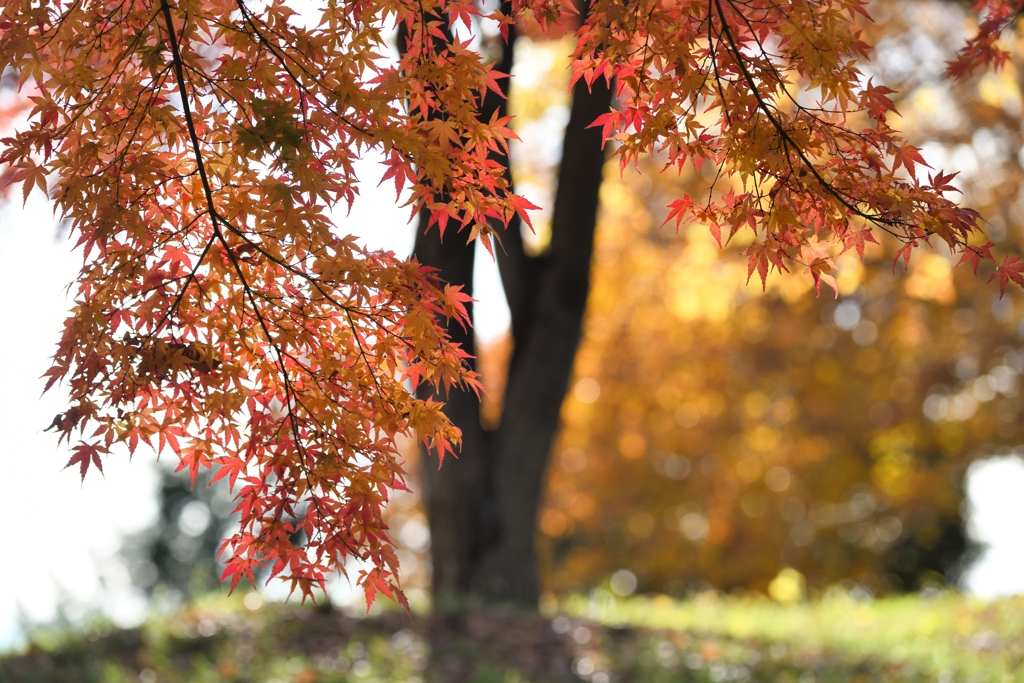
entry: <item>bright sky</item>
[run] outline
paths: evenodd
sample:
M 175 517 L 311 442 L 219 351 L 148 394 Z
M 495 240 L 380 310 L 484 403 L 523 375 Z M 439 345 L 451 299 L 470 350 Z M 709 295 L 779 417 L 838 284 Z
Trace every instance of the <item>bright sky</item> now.
M 1008 456 L 993 458 L 975 463 L 968 472 L 967 486 L 969 517 L 968 529 L 973 539 L 988 546 L 965 578 L 965 586 L 970 592 L 987 598 L 1024 592 L 1024 491 L 1024 464 L 1019 457 Z
M 82 485 L 74 471 L 62 469 L 69 456 L 65 447 L 56 447 L 54 435 L 42 431 L 65 406 L 64 397 L 58 390 L 40 398 L 41 374 L 47 368 L 68 305 L 62 289 L 74 278 L 79 262 L 68 242 L 60 238 L 43 197 L 35 193 L 24 211 L 16 205 L 0 209 L 0 316 L 6 334 L 0 336 L 0 385 L 7 390 L 0 393 L 0 520 L 0 540 L 4 561 L 0 563 L 0 650 L 19 642 L 21 617 L 36 623 L 54 618 L 58 603 L 70 605 L 70 617 L 81 616 L 81 606 L 102 611 L 119 623 L 130 623 L 140 618 L 146 605 L 130 590 L 126 570 L 115 558 L 121 535 L 144 528 L 156 518 L 154 494 L 156 479 L 150 458 L 141 451 L 135 464 L 114 456 L 105 462 L 105 478 L 92 473 Z M 976 537 L 991 545 L 966 580 L 968 590 L 986 597 L 1024 591 L 1024 524 L 1024 464 L 1017 458 L 999 458 L 975 465 L 970 472 L 968 491 L 973 502 L 971 527 Z M 411 250 L 413 234 L 404 209 L 398 209 L 390 191 L 366 186 L 351 215 L 337 217 L 342 229 L 362 236 L 366 245 L 406 254 Z M 479 335 L 490 340 L 507 329 L 508 315 L 494 263 L 482 253 L 475 278 Z M 371 166 L 362 177 L 379 177 L 379 171 Z
M 57 239 L 53 219 L 40 195 L 22 212 L 19 206 L 0 208 L 0 316 L 4 332 L 0 339 L 0 434 L 0 520 L 0 546 L 5 560 L 0 564 L 0 648 L 15 637 L 19 609 L 30 621 L 52 618 L 56 602 L 63 596 L 95 605 L 103 592 L 103 581 L 114 585 L 124 578 L 110 574 L 115 567 L 105 560 L 117 550 L 119 533 L 130 531 L 155 516 L 153 471 L 147 466 L 131 466 L 115 459 L 106 463 L 106 480 L 93 476 L 82 486 L 72 471 L 60 471 L 69 456 L 63 447 L 58 452 L 53 434 L 42 432 L 56 414 L 66 409 L 65 396 L 57 391 L 39 399 L 43 384 L 38 378 L 47 367 L 68 305 L 60 289 L 74 277 L 79 259 L 72 255 L 66 242 Z M 104 601 L 114 616 L 140 608 L 125 602 L 131 597 L 121 591 Z

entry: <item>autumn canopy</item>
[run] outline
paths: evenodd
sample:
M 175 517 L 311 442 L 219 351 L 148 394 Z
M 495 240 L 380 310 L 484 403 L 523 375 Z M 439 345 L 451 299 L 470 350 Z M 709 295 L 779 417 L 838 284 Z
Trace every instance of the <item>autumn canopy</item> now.
M 954 203 L 950 175 L 925 168 L 921 154 L 886 123 L 893 110 L 888 89 L 863 76 L 856 63 L 870 55 L 857 24 L 869 20 L 861 0 L 798 0 L 782 5 L 766 0 L 598 0 L 583 8 L 553 0 L 515 1 L 490 12 L 467 0 L 334 0 L 320 4 L 210 0 L 5 0 L 0 11 L 0 64 L 18 77 L 27 113 L 0 149 L 8 180 L 49 194 L 85 256 L 72 307 L 46 384 L 66 383 L 71 405 L 51 425 L 70 444 L 82 476 L 119 445 L 170 450 L 192 474 L 209 467 L 236 487 L 242 528 L 224 545 L 232 585 L 267 564 L 305 597 L 352 556 L 365 560 L 361 581 L 371 601 L 376 591 L 399 598 L 396 560 L 381 514 L 390 490 L 405 486 L 396 438 L 415 432 L 441 455 L 458 448 L 459 434 L 434 400 L 416 396 L 416 387 L 480 386 L 444 330 L 447 319 L 467 323 L 466 296 L 415 262 L 364 250 L 334 230 L 330 209 L 350 205 L 359 193 L 356 162 L 371 152 L 386 159 L 385 179 L 450 240 L 482 239 L 493 248 L 514 216 L 527 222 L 532 203 L 514 192 L 500 159 L 513 135 L 507 116 L 480 117 L 484 97 L 504 79 L 473 46 L 482 21 L 504 33 L 515 23 L 540 31 L 576 30 L 572 81 L 612 83 L 615 106 L 594 122 L 626 168 L 651 154 L 668 170 L 714 164 L 717 194 L 677 197 L 669 204 L 668 224 L 704 223 L 721 245 L 740 231 L 753 231 L 747 271 L 764 282 L 771 270 L 801 270 L 832 287 L 833 259 L 846 250 L 859 254 L 880 230 L 899 239 L 898 262 L 924 243 L 943 243 L 972 265 L 994 260 L 975 213 Z M 1016 11 L 1012 2 L 994 1 L 980 30 L 948 68 L 952 77 L 1004 59 L 995 40 Z M 994 269 L 1001 287 L 1024 282 L 1024 265 L 1011 255 Z M 395 27 L 403 39 L 399 58 L 386 60 Z

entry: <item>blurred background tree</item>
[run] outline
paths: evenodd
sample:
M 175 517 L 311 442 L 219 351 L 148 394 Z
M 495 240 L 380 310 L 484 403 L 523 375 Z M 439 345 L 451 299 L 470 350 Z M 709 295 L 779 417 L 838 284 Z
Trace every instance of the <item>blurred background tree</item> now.
M 1003 452 L 1020 442 L 1018 380 L 1024 368 L 1019 296 L 1005 296 L 940 250 L 917 254 L 908 272 L 892 267 L 893 245 L 870 246 L 864 265 L 852 255 L 842 258 L 838 300 L 814 294 L 801 274 L 774 277 L 763 295 L 748 277 L 736 243 L 721 254 L 703 226 L 689 225 L 677 234 L 662 225 L 667 197 L 713 184 L 715 168 L 678 178 L 659 174 L 656 159 L 642 173 L 606 174 L 595 254 L 594 284 L 573 387 L 563 407 L 563 427 L 549 474 L 547 501 L 541 515 L 545 586 L 557 594 L 584 589 L 623 569 L 630 572 L 622 588 L 678 594 L 700 587 L 764 590 L 783 567 L 796 567 L 815 588 L 850 579 L 871 592 L 915 589 L 956 578 L 973 555 L 963 533 L 963 476 L 970 460 Z M 973 20 L 959 5 L 940 2 L 878 2 L 870 10 L 878 23 L 865 27 L 878 50 L 869 75 L 899 91 L 903 128 L 935 167 L 958 172 L 965 203 L 981 211 L 992 240 L 1018 254 L 1022 246 L 1020 41 L 1012 45 L 1016 59 L 1003 70 L 952 84 L 941 76 Z
M 221 588 L 219 582 L 224 567 L 217 561 L 217 553 L 223 538 L 229 535 L 234 505 L 228 490 L 222 486 L 209 487 L 211 476 L 209 472 L 199 472 L 193 488 L 187 472 L 175 472 L 167 466 L 158 466 L 159 482 L 157 493 L 157 518 L 151 527 L 126 538 L 121 549 L 121 555 L 129 566 L 132 583 L 145 592 L 148 598 L 174 603 L 183 602 Z

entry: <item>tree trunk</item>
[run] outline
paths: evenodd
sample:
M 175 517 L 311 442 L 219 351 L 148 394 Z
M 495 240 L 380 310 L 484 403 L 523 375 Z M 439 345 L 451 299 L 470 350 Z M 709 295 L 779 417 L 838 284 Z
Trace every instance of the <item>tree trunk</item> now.
M 589 285 L 590 266 L 604 156 L 599 129 L 587 127 L 610 107 L 611 91 L 601 80 L 590 91 L 582 81 L 575 86 L 554 205 L 550 250 L 534 258 L 524 252 L 517 222 L 501 232 L 497 258 L 511 312 L 515 348 L 511 360 L 501 422 L 496 431 L 483 430 L 476 395 L 453 391 L 446 398 L 445 412 L 464 433 L 459 457 L 439 469 L 435 460 L 424 459 L 424 486 L 432 543 L 434 605 L 442 610 L 468 601 L 501 602 L 536 609 L 539 593 L 535 541 L 537 512 L 543 488 L 543 476 L 560 418 L 560 407 L 567 388 L 580 337 Z M 462 234 L 448 233 L 442 242 L 436 229 L 426 232 L 422 214 L 414 253 L 421 263 L 438 268 L 444 281 L 462 285 L 471 296 L 475 245 L 467 245 Z M 448 331 L 471 355 L 475 352 L 472 334 L 455 325 Z M 511 36 L 498 71 L 510 72 L 515 36 Z M 504 108 L 504 100 L 492 99 L 483 106 L 482 119 Z

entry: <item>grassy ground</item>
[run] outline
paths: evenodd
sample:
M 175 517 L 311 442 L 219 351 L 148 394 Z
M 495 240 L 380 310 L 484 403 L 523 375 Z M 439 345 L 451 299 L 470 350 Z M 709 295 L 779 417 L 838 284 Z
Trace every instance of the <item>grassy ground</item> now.
M 324 608 L 270 605 L 247 610 L 240 599 L 212 598 L 166 618 L 154 618 L 138 629 L 120 630 L 97 625 L 81 631 L 37 631 L 28 649 L 0 658 L 0 680 L 4 683 L 221 683 L 415 683 L 427 680 L 481 683 L 571 682 L 718 683 L 725 681 L 777 683 L 888 683 L 892 682 L 983 683 L 1024 682 L 1024 598 L 986 603 L 952 594 L 898 597 L 860 603 L 838 592 L 814 603 L 783 606 L 764 600 L 703 596 L 683 603 L 660 597 L 618 601 L 605 594 L 567 600 L 545 617 L 494 611 L 471 611 L 447 617 L 408 616 L 392 612 L 361 620 Z

